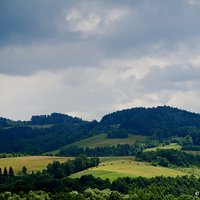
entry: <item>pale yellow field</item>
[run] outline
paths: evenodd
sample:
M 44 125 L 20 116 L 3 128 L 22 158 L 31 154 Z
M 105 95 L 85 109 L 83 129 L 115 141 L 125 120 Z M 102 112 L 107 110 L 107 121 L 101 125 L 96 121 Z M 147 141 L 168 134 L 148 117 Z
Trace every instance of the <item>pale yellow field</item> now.
M 73 158 L 61 157 L 43 156 L 27 156 L 23 157 L 16 157 L 4 158 L 0 159 L 0 168 L 3 170 L 5 166 L 8 170 L 10 166 L 12 167 L 15 173 L 16 174 L 21 171 L 22 167 L 25 166 L 26 166 L 27 170 L 29 171 L 27 172 L 38 171 L 45 169 L 49 163 L 53 163 L 51 162 L 56 161 L 64 162 L 68 160 Z

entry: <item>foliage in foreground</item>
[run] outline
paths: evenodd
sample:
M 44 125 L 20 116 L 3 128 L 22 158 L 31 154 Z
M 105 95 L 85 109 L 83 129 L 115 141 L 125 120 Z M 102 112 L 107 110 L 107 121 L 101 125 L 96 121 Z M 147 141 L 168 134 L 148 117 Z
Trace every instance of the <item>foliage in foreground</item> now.
M 0 194 L 0 200 L 78 200 L 130 200 L 181 200 L 199 200 L 198 196 L 192 195 L 180 195 L 179 197 L 175 197 L 175 196 L 171 194 L 167 195 L 160 194 L 156 191 L 149 192 L 140 190 L 130 194 L 125 195 L 117 191 L 113 191 L 109 189 L 101 190 L 95 188 L 95 189 L 88 188 L 81 193 L 76 191 L 68 192 L 62 192 L 54 194 L 50 193 L 47 193 L 43 191 L 31 191 L 27 194 L 23 193 L 19 194 L 13 194 L 10 192 L 5 192 Z

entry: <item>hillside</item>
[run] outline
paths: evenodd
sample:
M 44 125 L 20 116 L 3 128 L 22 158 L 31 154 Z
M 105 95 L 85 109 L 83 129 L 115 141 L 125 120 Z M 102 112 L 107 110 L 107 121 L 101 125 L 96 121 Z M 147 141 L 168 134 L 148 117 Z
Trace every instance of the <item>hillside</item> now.
M 22 152 L 34 154 L 38 154 L 55 150 L 67 145 L 72 144 L 80 146 L 92 145 L 95 146 L 109 145 L 116 144 L 122 141 L 126 141 L 128 144 L 132 142 L 131 135 L 138 135 L 149 136 L 151 141 L 157 140 L 157 143 L 166 141 L 175 142 L 172 138 L 182 138 L 187 137 L 188 141 L 191 140 L 190 144 L 196 145 L 200 145 L 200 115 L 195 113 L 190 112 L 179 109 L 166 106 L 160 106 L 155 108 L 133 108 L 115 112 L 104 116 L 99 123 L 95 120 L 88 122 L 76 117 L 72 117 L 64 114 L 55 113 L 48 115 L 33 116 L 30 121 L 16 121 L 0 118 L 0 152 L 12 153 L 13 152 Z M 105 137 L 100 134 L 107 134 L 114 139 L 104 141 Z M 129 133 L 129 139 L 125 140 Z M 151 148 L 155 146 L 147 145 Z
M 145 136 L 139 135 L 133 135 L 129 134 L 128 137 L 129 138 L 107 138 L 107 136 L 104 132 L 104 134 L 101 134 L 93 136 L 77 142 L 64 146 L 58 149 L 51 152 L 48 152 L 54 154 L 58 153 L 61 148 L 65 148 L 69 146 L 86 147 L 93 148 L 97 147 L 110 146 L 115 146 L 119 144 L 133 144 L 137 141 L 143 141 L 145 138 Z
M 79 147 L 88 147 L 92 148 L 106 146 L 114 146 L 120 144 L 133 144 L 137 141 L 141 141 L 144 140 L 145 137 L 140 135 L 128 135 L 128 138 L 107 138 L 106 134 L 101 134 L 79 141 L 74 143 L 71 145 L 75 145 Z
M 153 108 L 133 108 L 115 112 L 104 116 L 100 123 L 105 126 L 116 126 L 120 129 L 125 130 L 129 133 L 136 134 L 140 134 L 144 135 L 153 136 L 161 140 L 165 140 L 171 137 L 184 137 L 188 135 L 192 137 L 194 145 L 200 145 L 200 115 L 195 113 L 190 112 L 176 108 L 174 108 L 167 106 L 161 106 Z
M 188 173 L 183 171 L 158 166 L 153 166 L 150 164 L 145 162 L 141 162 L 135 161 L 132 158 L 128 157 L 121 157 L 120 159 L 116 158 L 112 158 L 111 160 L 105 161 L 102 160 L 101 164 L 97 167 L 82 171 L 71 175 L 70 177 L 75 178 L 80 177 L 83 175 L 91 174 L 96 177 L 99 177 L 103 179 L 109 178 L 112 181 L 120 177 L 136 177 L 140 176 L 147 177 L 163 176 L 172 177 L 187 175 Z
M 162 149 L 160 150 L 165 149 L 163 150 L 168 149 L 180 150 L 181 148 L 181 146 L 176 143 L 172 143 L 167 145 L 161 146 L 159 146 L 151 148 L 147 148 L 143 151 L 146 152 L 155 151 L 159 149 Z
M 3 169 L 4 169 L 5 166 L 8 169 L 12 166 L 15 173 L 15 174 L 19 173 L 22 169 L 23 166 L 26 166 L 28 174 L 29 173 L 33 172 L 32 171 L 36 172 L 37 171 L 41 171 L 46 168 L 48 164 L 53 162 L 55 161 L 64 162 L 71 158 L 62 157 L 44 156 L 23 156 L 21 157 L 14 157 L 4 158 L 0 159 L 0 168 Z
M 26 121 L 26 122 L 6 120 L 6 124 L 0 128 L 0 152 L 12 153 L 13 152 L 24 152 L 34 154 L 40 153 L 53 150 L 67 144 L 72 143 L 78 140 L 84 139 L 92 135 L 90 131 L 92 130 L 92 123 L 90 122 L 84 121 L 78 118 L 74 118 L 67 115 L 59 114 L 54 114 L 49 116 L 43 115 L 45 116 L 33 116 L 31 121 Z

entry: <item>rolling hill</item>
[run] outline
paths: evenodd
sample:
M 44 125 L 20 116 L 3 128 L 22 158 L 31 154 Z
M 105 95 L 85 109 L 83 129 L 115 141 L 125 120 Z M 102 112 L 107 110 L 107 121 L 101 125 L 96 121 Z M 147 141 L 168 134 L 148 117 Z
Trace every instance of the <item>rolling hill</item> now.
M 70 177 L 75 178 L 80 177 L 83 175 L 91 174 L 96 177 L 99 177 L 103 179 L 109 178 L 112 181 L 120 177 L 136 177 L 140 176 L 147 177 L 163 176 L 176 177 L 177 175 L 181 176 L 186 175 L 188 175 L 188 172 L 183 170 L 181 171 L 177 169 L 173 169 L 164 167 L 157 166 L 153 166 L 149 163 L 143 162 L 134 161 L 133 158 L 129 157 L 119 157 L 114 158 L 107 160 L 102 160 L 101 164 L 97 167 L 94 167 L 71 175 Z
M 73 158 L 64 157 L 46 156 L 23 156 L 21 157 L 14 157 L 4 158 L 0 159 L 0 168 L 3 170 L 5 166 L 8 170 L 10 168 L 8 167 L 13 167 L 15 174 L 19 173 L 22 169 L 23 166 L 26 166 L 27 170 L 27 172 L 31 173 L 33 171 L 40 171 L 46 168 L 48 164 L 53 162 L 54 161 L 64 162 L 68 160 Z
M 7 153 L 20 152 L 32 154 L 40 154 L 58 149 L 64 146 L 72 144 L 85 147 L 86 146 L 92 147 L 106 145 L 111 145 L 121 143 L 126 143 L 130 144 L 135 138 L 130 135 L 148 136 L 160 141 L 164 141 L 175 137 L 182 138 L 186 136 L 190 136 L 194 145 L 200 145 L 200 115 L 198 114 L 167 106 L 160 106 L 153 108 L 133 108 L 115 112 L 105 115 L 99 123 L 95 120 L 89 122 L 76 117 L 72 117 L 64 114 L 55 113 L 48 115 L 33 116 L 30 121 L 14 121 L 3 118 L 0 118 L 0 153 Z M 105 140 L 105 134 L 109 134 L 113 139 Z M 129 135 L 128 139 L 119 139 L 119 137 L 127 137 L 128 133 Z

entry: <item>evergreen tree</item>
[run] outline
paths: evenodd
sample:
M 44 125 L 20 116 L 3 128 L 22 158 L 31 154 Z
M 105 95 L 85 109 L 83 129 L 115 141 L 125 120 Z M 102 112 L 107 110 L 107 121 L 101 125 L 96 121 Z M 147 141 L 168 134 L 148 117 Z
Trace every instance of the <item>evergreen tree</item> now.
M 5 166 L 3 175 L 6 176 L 8 175 L 7 168 Z
M 14 172 L 12 167 L 10 167 L 9 170 L 9 176 L 13 177 L 14 176 Z
M 24 174 L 27 174 L 27 170 L 26 166 L 23 166 L 21 171 L 23 175 Z

